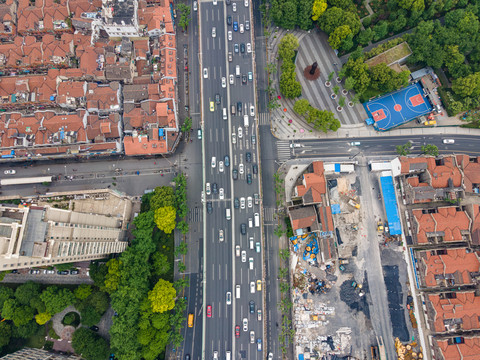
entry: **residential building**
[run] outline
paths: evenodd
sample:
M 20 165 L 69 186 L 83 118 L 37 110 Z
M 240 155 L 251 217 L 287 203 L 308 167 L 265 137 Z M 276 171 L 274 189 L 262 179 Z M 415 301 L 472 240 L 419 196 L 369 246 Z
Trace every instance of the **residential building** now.
M 24 348 L 19 350 L 14 353 L 5 355 L 0 359 L 5 360 L 81 360 L 82 358 L 76 355 L 65 355 L 59 354 L 45 350 L 36 348 Z

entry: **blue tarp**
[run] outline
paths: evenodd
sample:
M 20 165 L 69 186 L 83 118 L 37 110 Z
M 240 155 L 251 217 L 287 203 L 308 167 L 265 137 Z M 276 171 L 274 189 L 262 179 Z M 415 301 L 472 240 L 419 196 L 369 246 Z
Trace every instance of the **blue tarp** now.
M 340 205 L 338 204 L 332 204 L 331 206 L 332 214 L 340 214 L 341 212 Z
M 60 133 L 60 139 L 63 139 L 61 140 L 65 139 L 65 134 L 64 130 L 61 130 Z
M 164 129 L 162 128 L 160 129 L 159 130 L 159 137 L 163 137 L 164 135 Z
M 341 166 L 342 165 L 338 164 L 333 165 L 335 166 L 335 172 L 339 172 L 338 173 L 341 171 Z
M 395 191 L 392 176 L 382 176 L 380 179 L 382 189 L 383 199 L 389 227 L 389 233 L 392 235 L 401 235 L 402 233 L 400 220 L 399 215 L 398 207 L 395 195 Z
M 55 99 L 55 95 L 51 95 L 50 97 L 50 101 L 54 101 Z
M 300 354 L 298 355 L 299 359 L 300 360 L 304 360 L 304 354 Z
M 372 125 L 374 124 L 374 120 L 371 118 L 367 118 L 365 121 L 367 125 Z

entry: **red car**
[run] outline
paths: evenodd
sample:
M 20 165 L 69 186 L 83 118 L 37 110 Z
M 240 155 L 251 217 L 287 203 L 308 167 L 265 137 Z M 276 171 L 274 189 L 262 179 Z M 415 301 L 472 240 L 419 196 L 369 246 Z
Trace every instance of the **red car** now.
M 207 317 L 210 318 L 212 317 L 212 307 L 213 306 L 209 305 L 207 307 Z
M 237 325 L 235 327 L 235 337 L 238 338 L 239 338 L 240 334 L 240 327 L 241 326 Z

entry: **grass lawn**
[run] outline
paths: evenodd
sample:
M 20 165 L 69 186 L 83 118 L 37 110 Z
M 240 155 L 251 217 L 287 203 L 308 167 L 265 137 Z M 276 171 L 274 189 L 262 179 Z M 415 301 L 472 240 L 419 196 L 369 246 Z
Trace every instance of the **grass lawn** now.
M 167 256 L 169 262 L 171 266 L 169 273 L 161 277 L 168 281 L 173 282 L 174 272 L 174 252 L 175 248 L 174 243 L 174 232 L 168 235 L 159 230 L 156 227 L 153 233 L 153 240 L 157 245 L 157 251 Z
M 388 65 L 393 63 L 403 58 L 404 58 L 412 53 L 407 43 L 404 42 L 370 59 L 365 62 L 370 68 L 381 63 L 385 63 Z

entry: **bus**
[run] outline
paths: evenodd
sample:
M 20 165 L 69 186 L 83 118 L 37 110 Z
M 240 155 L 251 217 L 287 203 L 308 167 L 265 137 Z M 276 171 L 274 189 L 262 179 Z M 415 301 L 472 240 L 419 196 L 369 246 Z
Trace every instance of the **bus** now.
M 44 183 L 51 183 L 53 177 L 51 176 L 41 176 L 41 177 L 19 178 L 15 178 L 1 179 L 0 181 L 0 186 L 17 185 L 33 184 Z
M 194 324 L 194 315 L 193 313 L 189 313 L 188 316 L 188 327 L 192 328 Z

